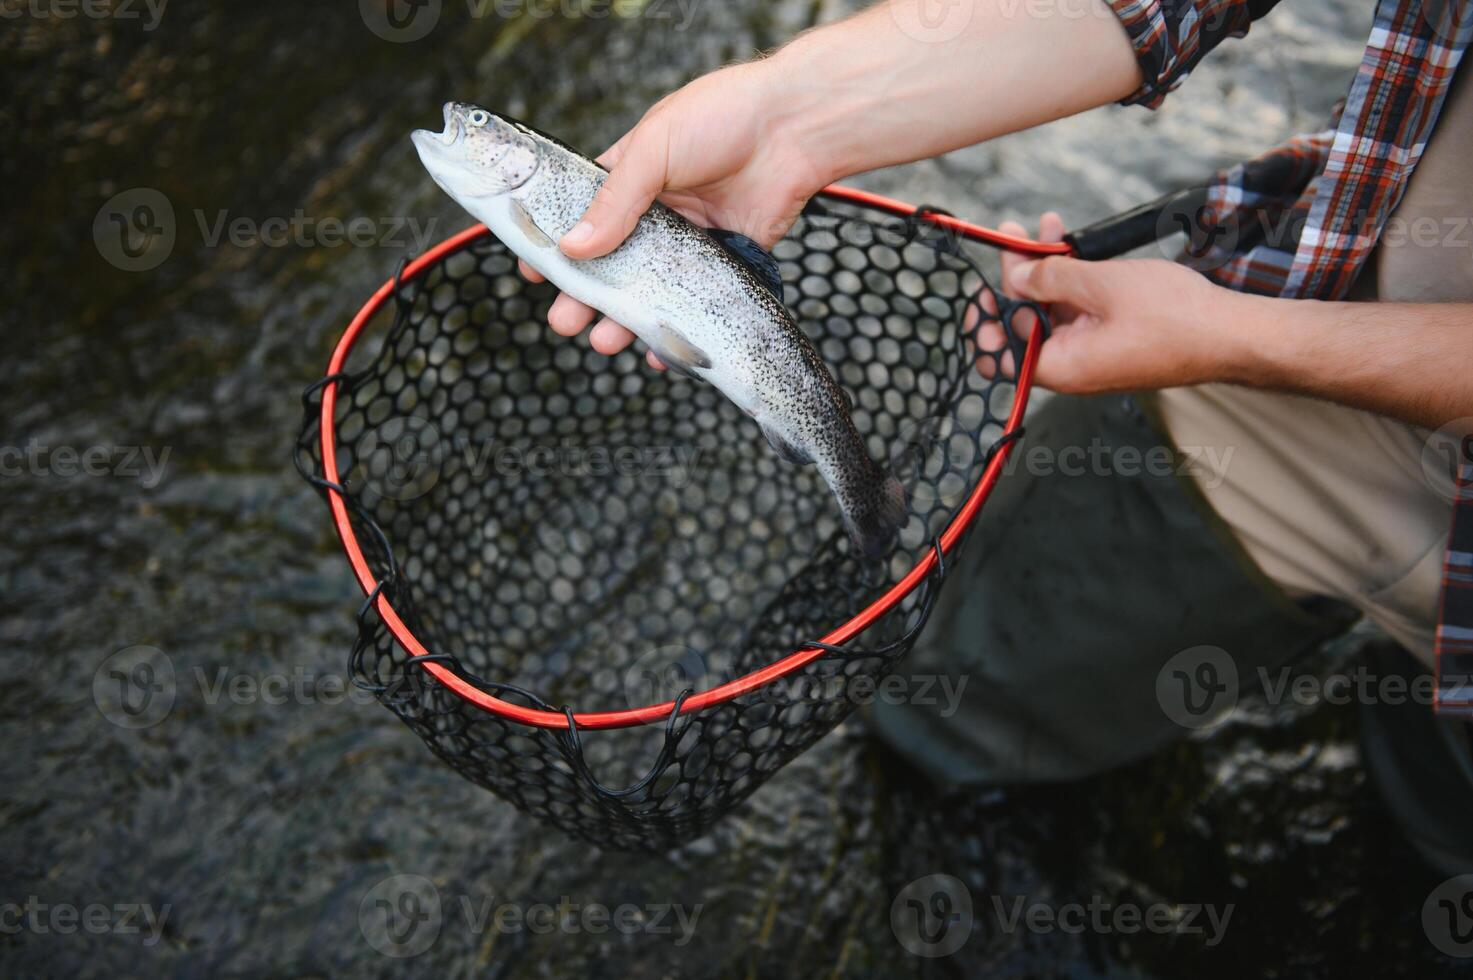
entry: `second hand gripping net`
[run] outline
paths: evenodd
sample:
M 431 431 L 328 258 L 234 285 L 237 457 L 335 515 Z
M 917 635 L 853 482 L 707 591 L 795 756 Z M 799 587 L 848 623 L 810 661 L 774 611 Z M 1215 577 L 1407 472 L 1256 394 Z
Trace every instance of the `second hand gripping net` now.
M 328 374 L 308 390 L 296 460 L 304 476 L 323 491 L 365 594 L 351 664 L 353 675 L 463 776 L 572 834 L 605 848 L 665 849 L 698 835 L 846 717 L 910 649 L 947 574 L 946 554 L 959 546 L 1017 436 L 1041 329 L 1030 345 L 1011 326 L 1020 305 L 994 293 L 1001 316 L 983 310 L 988 281 L 955 235 L 904 206 L 852 192 L 819 197 L 777 248 L 788 305 L 854 402 L 853 418 L 873 457 L 890 465 L 909 492 L 909 520 L 886 560 L 866 559 L 852 548 L 817 469 L 780 462 L 749 418 L 712 387 L 648 368 L 632 350 L 608 359 L 545 328 L 553 288 L 521 279 L 512 253 L 482 228 L 463 234 L 410 264 L 366 306 L 342 340 Z M 374 345 L 367 325 L 392 317 Z

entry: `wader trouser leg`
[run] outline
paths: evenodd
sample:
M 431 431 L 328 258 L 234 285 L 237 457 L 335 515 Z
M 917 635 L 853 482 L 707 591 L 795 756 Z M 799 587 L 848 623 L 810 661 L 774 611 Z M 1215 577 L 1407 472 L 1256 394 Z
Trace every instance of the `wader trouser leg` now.
M 1138 398 L 1115 396 L 1084 398 L 1057 396 L 1035 412 L 1004 476 L 959 555 L 926 629 L 898 672 L 920 678 L 942 676 L 959 695 L 948 704 L 947 685 L 931 683 L 929 703 L 875 703 L 863 713 L 878 735 L 934 779 L 959 784 L 1061 780 L 1081 777 L 1142 756 L 1189 730 L 1168 717 L 1157 694 L 1157 679 L 1167 661 L 1181 651 L 1206 645 L 1226 650 L 1242 684 L 1257 683 L 1259 667 L 1276 668 L 1347 627 L 1355 615 L 1340 604 L 1296 604 L 1261 573 L 1207 506 Z

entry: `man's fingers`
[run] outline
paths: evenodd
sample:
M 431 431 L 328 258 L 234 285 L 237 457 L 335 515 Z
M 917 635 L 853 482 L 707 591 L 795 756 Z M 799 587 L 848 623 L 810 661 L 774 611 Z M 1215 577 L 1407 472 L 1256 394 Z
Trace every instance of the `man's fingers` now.
M 991 322 L 991 318 L 996 316 L 998 307 L 995 295 L 991 289 L 984 290 L 976 303 L 968 302 L 964 310 L 963 323 L 963 331 L 969 333 L 979 329 L 985 330 Z
M 632 134 L 632 129 L 596 158 L 594 161 L 609 171 L 615 168 L 624 155 L 624 150 Z
M 977 333 L 978 355 L 977 368 L 984 377 L 990 379 L 1000 372 L 1010 376 L 1014 370 L 1015 357 L 1008 347 L 1006 332 L 997 317 L 998 305 L 996 296 L 989 289 L 983 296 L 981 304 L 985 312 L 994 319 L 986 320 Z M 1011 270 L 1026 260 L 1023 256 L 1005 251 L 1000 259 L 1003 281 L 1006 282 Z M 1035 319 L 1030 312 L 1026 311 L 1013 320 L 1013 328 L 1025 337 L 1030 333 Z M 1026 236 L 1027 232 L 1019 223 L 1009 221 L 1001 224 L 999 230 L 1009 235 Z
M 1111 330 L 1086 328 L 1058 332 L 1042 347 L 1037 368 L 1036 381 L 1043 387 L 1059 393 L 1094 393 L 1126 389 L 1113 382 L 1121 367 L 1143 357 L 1141 352 L 1127 348 L 1123 349 Z
M 1020 298 L 1040 299 L 1022 293 L 1012 282 L 1020 269 L 1036 262 L 1021 254 L 1006 251 L 1001 260 L 1004 288 Z M 1065 231 L 1063 220 L 1057 212 L 1050 211 L 1042 215 L 1040 220 L 1038 241 L 1050 243 L 1062 241 Z M 1037 317 L 1031 310 L 1026 309 L 1017 313 L 1011 325 L 1021 339 L 1029 339 L 1037 323 Z M 1021 236 L 1026 235 L 1026 231 L 1018 223 L 1006 222 L 999 228 L 1006 233 Z
M 549 309 L 547 316 L 548 324 L 554 332 L 562 336 L 571 337 L 578 335 L 591 323 L 596 315 L 595 310 L 566 294 L 560 294 L 554 301 Z
M 666 140 L 663 128 L 656 126 L 645 132 L 646 124 L 635 130 L 582 218 L 559 242 L 559 246 L 568 257 L 582 260 L 606 254 L 615 248 L 625 239 L 666 184 Z
M 1013 269 L 1027 260 L 1025 256 L 1011 251 L 1004 250 L 1000 259 L 1001 274 L 1005 288 Z M 1027 233 L 1023 226 L 1016 222 L 1006 221 L 999 226 L 998 230 L 1006 234 L 1026 237 Z
M 1064 221 L 1057 212 L 1050 211 L 1043 214 L 1040 219 L 1038 242 L 1053 243 L 1062 241 L 1065 233 Z M 1031 260 L 1025 255 L 1005 250 L 1001 258 L 1002 277 L 1005 289 L 1011 289 L 1010 281 L 1014 271 Z M 1027 231 L 1018 223 L 1009 221 L 1001 224 L 998 229 L 1007 234 L 1026 237 Z
M 523 260 L 519 260 L 518 265 L 521 275 L 529 281 L 536 283 L 544 281 L 545 278 L 536 270 L 529 265 Z
M 1040 221 L 1040 230 L 1039 241 L 1051 243 L 1063 241 L 1065 233 L 1065 227 L 1063 219 L 1057 212 L 1049 211 L 1042 215 Z
M 666 365 L 655 355 L 653 351 L 646 351 L 646 357 L 647 363 L 654 369 L 658 371 L 667 371 Z
M 1001 369 L 1004 374 L 1012 373 L 1013 355 L 1008 349 L 1006 335 L 998 321 L 992 320 L 984 323 L 978 332 L 976 347 L 977 352 L 976 365 L 983 377 L 991 379 Z
M 601 319 L 594 325 L 589 337 L 590 344 L 596 352 L 606 355 L 612 355 L 624 350 L 634 339 L 634 335 L 626 327 L 606 317 Z
M 1026 261 L 1014 267 L 1008 277 L 1006 287 L 1014 296 L 1042 303 L 1065 302 L 1090 312 L 1100 313 L 1098 298 L 1098 272 L 1093 263 L 1070 257 L 1053 256 L 1042 259 Z

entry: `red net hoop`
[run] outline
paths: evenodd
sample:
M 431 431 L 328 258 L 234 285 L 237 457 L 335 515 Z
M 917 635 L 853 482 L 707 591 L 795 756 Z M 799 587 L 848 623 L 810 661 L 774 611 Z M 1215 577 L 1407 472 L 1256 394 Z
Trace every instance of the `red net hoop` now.
M 855 401 L 855 421 L 877 459 L 888 459 L 912 494 L 911 518 L 890 558 L 875 563 L 852 553 L 817 474 L 773 460 L 749 420 L 706 385 L 649 371 L 634 352 L 607 360 L 545 330 L 545 313 L 554 291 L 516 277 L 513 256 L 481 225 L 466 230 L 405 265 L 368 300 L 339 339 L 323 378 L 309 389 L 297 465 L 324 494 L 347 559 L 364 594 L 353 674 L 468 778 L 586 838 L 614 846 L 663 847 L 698 833 L 853 710 L 834 678 L 882 678 L 909 649 L 946 575 L 946 564 L 998 483 L 1021 428 L 1045 326 L 1023 341 L 1011 322 L 1024 305 L 992 292 L 997 314 L 982 309 L 991 286 L 962 243 L 973 241 L 1045 255 L 1069 247 L 1034 243 L 859 191 L 831 187 L 775 249 L 793 313 Z M 654 446 L 684 445 L 706 461 L 674 482 L 643 472 L 475 472 L 477 448 L 540 452 L 555 444 L 554 454 L 596 443 L 623 456 Z M 584 733 L 638 729 L 631 746 L 594 752 Z M 991 319 L 1004 327 L 995 349 L 980 346 L 975 323 Z M 643 698 L 633 675 L 670 681 Z M 386 313 L 394 319 L 380 340 L 368 341 Z

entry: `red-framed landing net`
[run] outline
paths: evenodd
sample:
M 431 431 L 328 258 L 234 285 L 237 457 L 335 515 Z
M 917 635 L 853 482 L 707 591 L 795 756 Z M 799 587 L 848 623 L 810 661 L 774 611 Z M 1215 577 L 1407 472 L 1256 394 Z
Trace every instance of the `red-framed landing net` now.
M 564 729 L 570 722 L 564 713 L 530 709 L 505 701 L 478 688 L 440 663 L 428 662 L 424 669 L 447 689 L 483 709 L 525 725 Z M 822 647 L 806 647 L 760 670 L 687 697 L 680 708 L 684 713 L 723 703 L 785 676 L 828 652 Z M 904 577 L 870 605 L 820 639 L 825 645 L 841 645 L 859 634 L 913 590 L 932 571 L 938 557 L 930 551 Z M 927 212 L 920 218 L 968 239 L 1031 255 L 1069 254 L 1067 243 L 1045 243 L 1006 234 L 938 212 Z M 1000 447 L 960 511 L 939 539 L 942 555 L 949 554 L 981 508 L 996 483 L 1014 443 L 1010 441 Z M 578 726 L 590 730 L 625 727 L 664 721 L 672 715 L 673 700 L 626 710 L 577 713 L 572 717 Z M 329 500 L 337 533 L 365 595 L 373 593 L 377 584 L 350 522 L 342 494 L 329 489 Z M 325 373 L 330 376 L 341 372 L 361 332 L 395 292 L 396 281 L 387 280 L 360 310 L 340 338 Z M 444 241 L 408 264 L 399 278 L 400 284 L 412 282 L 446 255 L 490 234 L 480 223 Z M 325 478 L 335 483 L 339 481 L 333 419 L 336 402 L 336 385 L 325 387 L 320 408 L 320 442 Z M 1034 332 L 1017 379 L 1018 392 L 1005 432 L 1011 434 L 1021 426 L 1043 333 Z M 917 209 L 873 193 L 835 185 L 824 191 L 826 197 L 862 204 L 906 218 Z M 411 655 L 419 658 L 429 653 L 383 595 L 375 597 L 376 610 L 400 644 Z
M 887 560 L 852 554 L 827 490 L 813 469 L 775 461 L 750 421 L 709 386 L 650 371 L 632 351 L 607 360 L 544 328 L 551 287 L 519 279 L 512 255 L 482 226 L 471 227 L 411 261 L 369 298 L 339 338 L 324 375 L 309 390 L 297 466 L 325 495 L 337 535 L 365 599 L 353 674 L 465 776 L 570 831 L 606 846 L 662 847 L 694 835 L 845 717 L 855 704 L 828 682 L 888 675 L 920 632 L 955 552 L 999 481 L 1019 435 L 1047 323 L 1024 338 L 1011 325 L 1023 305 L 995 292 L 962 243 L 975 242 L 1034 255 L 1069 254 L 1071 244 L 1033 242 L 865 192 L 836 186 L 824 191 L 774 251 L 783 270 L 787 303 L 855 402 L 855 422 L 876 458 L 886 459 L 911 492 L 910 521 Z M 623 472 L 595 480 L 584 473 L 472 472 L 459 449 L 483 444 L 506 447 L 553 444 L 689 445 L 707 460 L 682 482 Z M 407 438 L 414 454 L 433 442 L 433 467 L 410 467 L 409 493 L 382 486 Z M 639 744 L 593 745 L 585 734 L 618 729 Z M 1002 325 L 992 350 L 980 340 L 979 320 Z M 372 326 L 391 312 L 394 322 L 380 340 Z M 634 761 L 656 748 L 655 764 Z

